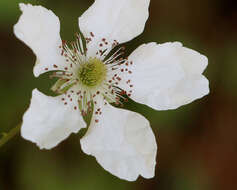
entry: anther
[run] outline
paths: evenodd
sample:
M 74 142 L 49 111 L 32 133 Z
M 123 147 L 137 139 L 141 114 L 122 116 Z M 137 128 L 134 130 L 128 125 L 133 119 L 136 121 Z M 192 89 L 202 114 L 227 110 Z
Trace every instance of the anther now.
M 118 79 L 116 80 L 121 81 L 121 78 L 119 77 L 116 78 Z
M 91 31 L 90 33 L 91 37 L 94 37 L 94 35 Z

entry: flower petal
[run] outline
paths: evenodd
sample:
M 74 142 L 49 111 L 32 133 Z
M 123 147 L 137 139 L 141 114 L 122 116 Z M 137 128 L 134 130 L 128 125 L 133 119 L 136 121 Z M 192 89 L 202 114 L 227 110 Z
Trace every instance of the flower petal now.
M 79 111 L 75 111 L 70 105 L 65 106 L 61 100 L 61 96 L 55 97 L 50 97 L 45 95 L 41 93 L 35 89 L 32 93 L 31 105 L 24 115 L 23 118 L 23 122 L 21 132 L 22 137 L 35 143 L 42 149 L 50 149 L 54 147 L 69 136 L 72 133 L 77 133 L 81 128 L 85 128 L 87 126 L 83 120 Z
M 128 59 L 134 63 L 129 68 L 132 72 L 132 74 L 123 74 L 122 79 L 123 77 L 124 82 L 119 86 L 128 92 L 132 90 L 131 98 L 138 102 L 148 105 L 155 109 L 160 110 L 176 109 L 180 106 L 187 104 L 208 94 L 209 92 L 209 82 L 202 74 L 208 63 L 208 59 L 203 55 L 193 50 L 183 47 L 181 43 L 176 42 L 174 43 L 169 43 L 161 44 L 151 43 L 142 45 L 135 50 L 129 57 Z M 131 80 L 131 86 L 127 85 L 126 81 Z
M 21 40 L 33 50 L 37 57 L 37 60 L 34 69 L 34 74 L 37 78 L 41 74 L 47 71 L 52 70 L 57 70 L 52 66 L 55 64 L 58 66 L 57 71 L 60 67 L 64 68 L 64 58 L 60 54 L 60 50 L 59 46 L 62 45 L 60 34 L 60 23 L 58 18 L 52 11 L 45 8 L 41 6 L 33 6 L 30 4 L 25 4 L 21 3 L 19 4 L 22 14 L 19 19 L 17 24 L 14 27 L 14 32 L 17 38 Z
M 101 39 L 105 38 L 109 44 L 113 43 L 113 40 L 117 40 L 119 43 L 123 43 L 129 41 L 142 33 L 149 15 L 148 8 L 149 8 L 150 0 L 95 0 L 94 4 L 79 18 L 79 26 L 83 34 L 87 37 L 93 38 L 93 34 L 91 37 L 91 31 L 94 35 L 94 38 L 88 49 L 89 53 L 93 48 L 97 50 Z M 94 47 L 96 43 L 97 47 Z M 106 45 L 102 43 L 104 46 Z
M 116 108 L 110 105 L 107 105 L 102 108 L 102 115 L 98 116 L 99 123 L 96 123 L 93 119 L 86 135 L 81 140 L 82 150 L 87 154 L 95 156 L 100 165 L 106 170 L 118 177 L 125 180 L 132 181 L 136 180 L 139 175 L 141 175 L 146 178 L 151 178 L 154 176 L 156 161 L 156 157 L 157 147 L 155 138 L 148 121 L 142 116 L 136 113 L 129 111 Z

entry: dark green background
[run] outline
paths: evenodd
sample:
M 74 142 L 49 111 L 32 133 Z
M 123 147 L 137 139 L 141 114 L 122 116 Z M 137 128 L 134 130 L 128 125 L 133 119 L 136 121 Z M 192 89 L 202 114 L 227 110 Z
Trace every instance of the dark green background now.
M 153 41 L 160 43 L 171 41 L 180 41 L 186 46 L 205 54 L 209 59 L 209 65 L 205 73 L 210 81 L 211 94 L 191 104 L 172 111 L 157 112 L 147 108 L 132 103 L 132 107 L 149 119 L 157 139 L 158 147 L 157 165 L 155 178 L 148 180 L 141 178 L 132 183 L 121 180 L 111 175 L 101 168 L 94 158 L 86 155 L 80 150 L 79 135 L 73 135 L 51 151 L 41 151 L 33 144 L 24 140 L 19 136 L 0 149 L 0 190 L 102 190 L 106 189 L 121 190 L 142 190 L 146 189 L 153 190 L 214 190 L 237 189 L 236 173 L 237 167 L 237 108 L 237 89 L 237 2 L 229 0 L 151 0 L 150 16 L 143 34 L 127 44 L 128 54 L 141 44 Z M 20 13 L 18 6 L 18 2 L 26 2 L 43 5 L 52 10 L 59 16 L 61 23 L 61 37 L 67 41 L 73 40 L 74 33 L 78 31 L 77 19 L 93 2 L 93 0 L 30 0 L 26 1 L 12 0 L 0 0 L 0 132 L 8 131 L 19 123 L 24 112 L 29 105 L 32 89 L 36 87 L 47 94 L 51 83 L 45 75 L 36 80 L 31 72 L 36 58 L 29 48 L 13 36 L 13 26 L 18 20 Z

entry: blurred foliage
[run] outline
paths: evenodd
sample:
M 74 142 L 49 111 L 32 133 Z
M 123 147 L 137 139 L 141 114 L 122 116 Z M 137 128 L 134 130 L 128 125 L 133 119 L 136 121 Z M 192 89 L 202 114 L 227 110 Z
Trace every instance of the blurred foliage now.
M 236 62 L 237 58 L 237 2 L 229 0 L 181 0 L 177 1 L 167 0 L 151 0 L 150 16 L 143 34 L 132 41 L 125 44 L 128 50 L 127 54 L 131 53 L 140 44 L 154 41 L 160 43 L 171 41 L 180 41 L 186 46 L 207 55 L 209 59 L 209 65 L 205 73 L 210 81 L 211 92 L 209 96 L 173 111 L 157 112 L 143 105 L 139 105 L 134 102 L 129 102 L 126 107 L 142 114 L 148 118 L 156 135 L 159 149 L 157 159 L 156 178 L 148 180 L 141 178 L 133 183 L 120 180 L 106 172 L 96 162 L 94 158 L 86 155 L 80 150 L 79 135 L 73 135 L 51 151 L 41 151 L 33 144 L 20 138 L 19 136 L 0 149 L 0 190 L 46 190 L 81 189 L 85 190 L 96 189 L 126 189 L 192 190 L 214 190 L 237 189 L 236 175 L 237 143 L 236 134 L 237 114 L 236 110 L 237 102 L 237 66 Z M 0 66 L 0 132 L 8 131 L 20 122 L 23 114 L 29 105 L 32 89 L 39 88 L 43 93 L 50 94 L 49 90 L 54 82 L 49 80 L 47 74 L 35 79 L 32 73 L 35 57 L 29 48 L 15 38 L 12 30 L 20 15 L 18 3 L 23 2 L 42 5 L 54 11 L 61 21 L 61 35 L 63 39 L 70 41 L 74 39 L 74 33 L 78 31 L 78 17 L 92 4 L 93 0 L 14 0 L 0 0 Z

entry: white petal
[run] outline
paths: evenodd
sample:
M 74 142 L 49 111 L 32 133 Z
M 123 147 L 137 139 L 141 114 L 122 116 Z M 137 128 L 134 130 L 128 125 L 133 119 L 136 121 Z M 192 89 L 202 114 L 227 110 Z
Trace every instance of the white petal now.
M 95 36 L 93 40 L 98 46 L 98 41 L 104 38 L 110 43 L 116 40 L 120 43 L 123 43 L 129 41 L 142 33 L 149 15 L 148 8 L 149 8 L 150 0 L 95 0 L 94 4 L 79 18 L 79 27 L 83 34 L 87 37 L 91 37 L 90 32 L 92 32 Z M 92 48 L 88 48 L 89 52 Z
M 124 74 L 122 78 L 126 81 L 131 78 L 132 89 L 124 82 L 120 87 L 127 91 L 132 90 L 131 98 L 138 102 L 148 105 L 155 109 L 160 110 L 175 109 L 183 105 L 187 104 L 208 94 L 209 92 L 209 82 L 202 74 L 208 63 L 208 59 L 203 55 L 190 49 L 183 47 L 181 43 L 176 42 L 172 43 L 159 44 L 153 43 L 145 44 L 139 47 L 129 56 L 129 60 L 133 61 L 133 65 L 128 68 L 132 71 L 132 75 Z
M 61 100 L 61 96 L 55 97 L 50 97 L 45 95 L 41 93 L 35 89 L 32 93 L 31 105 L 24 115 L 23 118 L 23 122 L 21 132 L 22 137 L 35 143 L 42 149 L 50 149 L 54 147 L 69 136 L 72 133 L 77 133 L 81 128 L 85 128 L 87 126 L 83 120 L 79 111 L 75 111 L 72 106 L 65 106 Z
M 118 177 L 130 181 L 134 181 L 140 175 L 146 178 L 150 178 L 154 177 L 157 147 L 155 138 L 148 121 L 142 116 L 136 113 L 130 111 L 119 109 L 108 105 L 102 108 L 102 115 L 97 118 L 100 121 L 97 123 L 93 120 L 86 135 L 81 140 L 82 150 L 87 154 L 95 156 L 100 165 L 106 170 Z
M 19 19 L 17 24 L 14 27 L 14 31 L 15 35 L 33 50 L 37 57 L 37 60 L 34 69 L 34 75 L 38 76 L 43 73 L 50 70 L 56 70 L 53 66 L 55 64 L 59 67 L 64 67 L 64 60 L 60 53 L 60 49 L 59 47 L 62 43 L 60 35 L 60 23 L 58 18 L 52 11 L 45 8 L 41 6 L 33 6 L 30 4 L 25 4 L 21 3 L 19 4 L 22 14 Z

